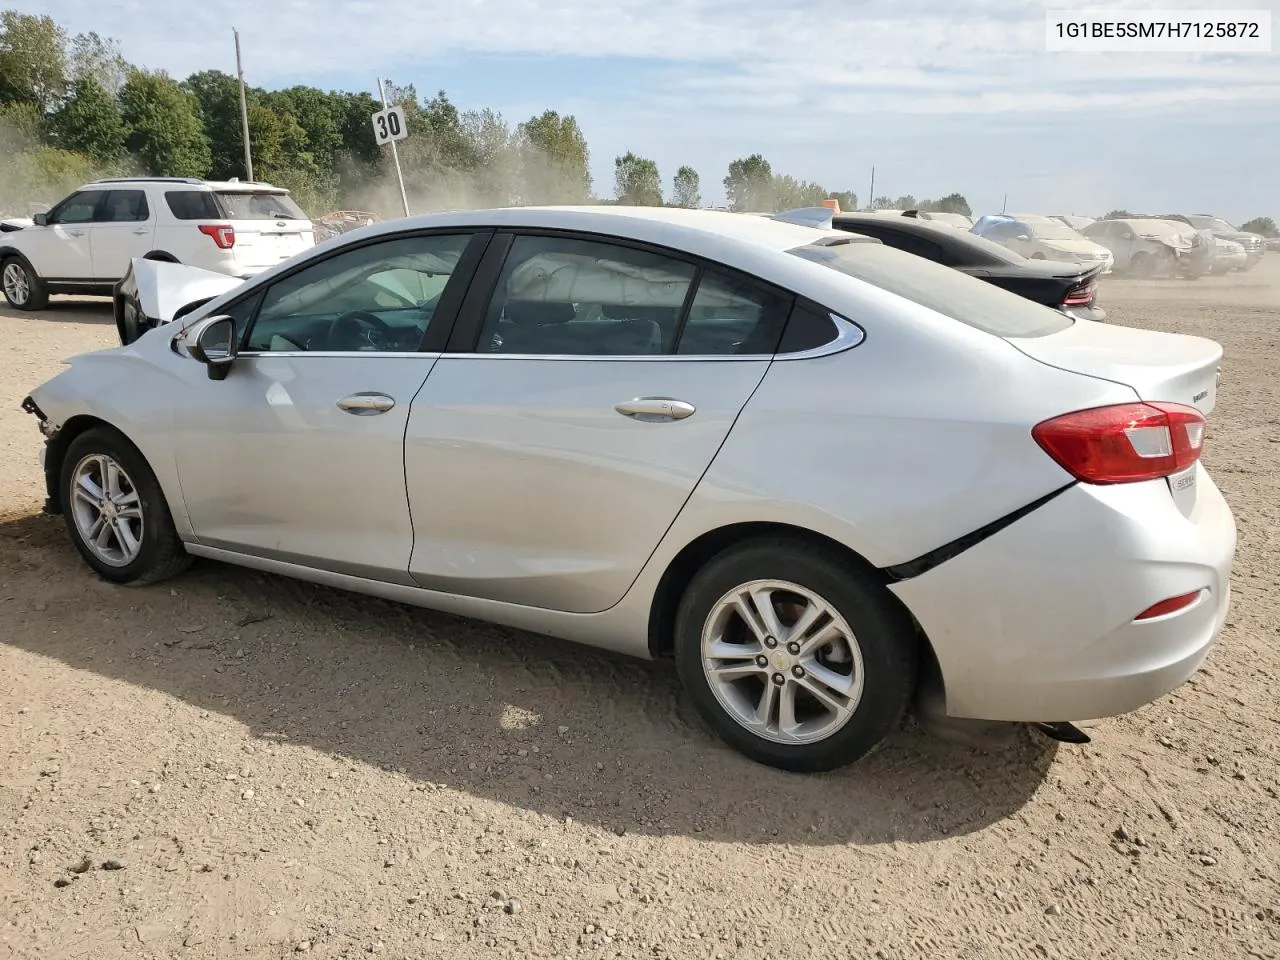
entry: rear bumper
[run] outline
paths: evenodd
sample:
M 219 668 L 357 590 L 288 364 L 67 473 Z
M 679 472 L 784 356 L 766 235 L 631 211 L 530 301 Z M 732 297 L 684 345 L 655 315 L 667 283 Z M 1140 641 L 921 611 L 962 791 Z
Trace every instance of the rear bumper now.
M 1223 627 L 1229 604 L 1229 576 L 1236 543 L 1235 519 L 1203 467 L 1197 467 L 1197 498 L 1185 517 L 1170 495 L 1165 481 L 1100 487 L 1078 484 L 991 538 L 921 576 L 892 586 L 929 636 L 942 669 L 948 716 L 1026 722 L 1091 720 L 1132 711 L 1177 688 L 1199 668 Z M 1194 605 L 1165 617 L 1141 621 L 1133 619 L 1154 603 L 1199 589 L 1205 591 Z

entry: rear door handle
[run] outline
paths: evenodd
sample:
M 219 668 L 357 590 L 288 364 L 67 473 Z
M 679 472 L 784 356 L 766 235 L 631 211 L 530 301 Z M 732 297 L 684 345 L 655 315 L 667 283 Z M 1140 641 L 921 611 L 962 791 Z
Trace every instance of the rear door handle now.
M 355 415 L 374 415 L 386 412 L 394 407 L 395 403 L 394 398 L 378 393 L 358 393 L 343 398 L 337 401 L 337 407 Z
M 75 237 L 81 237 L 85 236 L 84 231 L 76 230 L 74 231 L 68 231 L 68 235 Z
M 694 414 L 696 408 L 687 402 L 667 397 L 642 397 L 619 403 L 614 407 L 617 412 L 634 419 L 649 422 L 660 422 L 682 420 Z

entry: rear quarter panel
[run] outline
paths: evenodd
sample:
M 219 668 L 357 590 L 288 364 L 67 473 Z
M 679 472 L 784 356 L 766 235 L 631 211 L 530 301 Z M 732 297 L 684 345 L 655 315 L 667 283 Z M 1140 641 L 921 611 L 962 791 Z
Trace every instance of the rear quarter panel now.
M 1071 482 L 1071 478 L 1032 439 L 1031 428 L 1040 421 L 1071 410 L 1136 399 L 1129 387 L 1051 368 L 1027 358 L 1006 341 L 879 291 L 839 311 L 865 328 L 866 340 L 852 349 L 827 357 L 774 361 L 671 533 L 683 543 L 708 530 L 734 522 L 773 521 L 803 526 L 842 542 L 879 567 L 909 561 L 1002 517 Z

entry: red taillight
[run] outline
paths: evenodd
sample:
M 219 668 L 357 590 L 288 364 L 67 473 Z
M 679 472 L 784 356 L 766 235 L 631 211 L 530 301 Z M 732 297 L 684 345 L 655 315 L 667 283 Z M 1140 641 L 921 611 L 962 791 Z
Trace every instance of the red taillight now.
M 1188 608 L 1198 600 L 1203 592 L 1202 588 L 1189 593 L 1165 599 L 1153 605 L 1135 617 L 1136 621 L 1148 620 L 1172 614 Z
M 225 224 L 200 224 L 199 228 L 200 232 L 212 238 L 219 249 L 231 249 L 235 243 L 235 232 L 233 226 Z
M 1070 306 L 1080 306 L 1087 305 L 1093 301 L 1096 293 L 1096 284 L 1091 283 L 1083 287 L 1076 288 L 1069 290 L 1064 298 L 1063 305 Z
M 1033 438 L 1062 468 L 1081 481 L 1097 484 L 1127 483 L 1165 477 L 1191 466 L 1200 458 L 1204 437 L 1205 419 L 1197 409 L 1180 404 L 1157 402 L 1142 402 L 1116 405 L 1077 411 L 1042 422 L 1032 429 Z

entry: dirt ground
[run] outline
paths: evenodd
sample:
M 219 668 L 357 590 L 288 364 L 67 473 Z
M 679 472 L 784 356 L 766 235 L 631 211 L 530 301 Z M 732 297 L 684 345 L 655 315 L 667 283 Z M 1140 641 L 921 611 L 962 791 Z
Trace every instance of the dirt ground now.
M 1280 730 L 1274 691 L 1280 636 L 1280 255 L 1248 275 L 1189 282 L 1106 282 L 1102 296 L 1114 322 L 1208 335 L 1225 345 L 1224 379 L 1205 457 L 1240 522 L 1233 614 L 1219 646 L 1193 682 L 1138 713 L 1101 724 L 1088 747 L 1057 746 L 1030 732 L 1006 752 L 987 756 L 928 738 L 909 721 L 882 752 L 838 774 L 795 777 L 753 765 L 722 746 L 697 722 L 668 665 L 639 663 L 515 632 L 204 562 L 175 582 L 138 590 L 98 582 L 73 552 L 59 520 L 40 516 L 39 432 L 17 405 L 28 389 L 57 371 L 60 357 L 114 343 L 114 330 L 102 301 L 63 302 L 33 318 L 0 311 L 0 957 L 32 958 L 319 957 L 931 958 L 1280 957 Z

